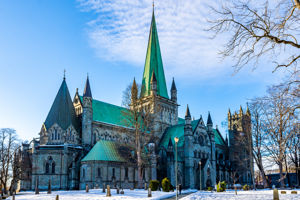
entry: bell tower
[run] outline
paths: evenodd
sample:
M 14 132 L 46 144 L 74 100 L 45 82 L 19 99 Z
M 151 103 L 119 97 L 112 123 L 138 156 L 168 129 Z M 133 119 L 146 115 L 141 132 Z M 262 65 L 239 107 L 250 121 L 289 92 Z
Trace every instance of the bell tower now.
M 154 124 L 153 128 L 154 136 L 159 140 L 155 141 L 158 142 L 164 132 L 169 126 L 178 124 L 178 114 L 177 93 L 177 89 L 175 85 L 175 81 L 173 79 L 171 90 L 170 92 L 171 98 L 169 98 L 164 71 L 162 59 L 159 42 L 156 24 L 155 19 L 154 8 L 153 6 L 152 19 L 150 29 L 149 39 L 148 44 L 143 75 L 140 99 L 143 103 L 142 107 L 151 107 L 154 115 Z

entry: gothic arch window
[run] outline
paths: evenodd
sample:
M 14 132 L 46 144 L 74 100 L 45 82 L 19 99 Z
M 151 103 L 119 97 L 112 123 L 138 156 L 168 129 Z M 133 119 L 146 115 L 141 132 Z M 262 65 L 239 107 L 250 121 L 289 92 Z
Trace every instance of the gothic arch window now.
M 55 174 L 55 162 L 52 162 L 52 174 Z
M 51 173 L 50 172 L 54 174 L 55 172 L 55 162 L 54 162 L 52 157 L 50 156 L 49 155 L 48 159 L 45 164 L 45 173 L 47 174 Z M 51 166 L 51 171 L 50 169 Z
M 97 176 L 100 177 L 101 177 L 101 169 L 102 168 L 98 167 L 97 172 Z
M 112 178 L 115 178 L 115 168 L 113 168 L 112 171 Z
M 128 168 L 126 166 L 125 171 L 125 178 L 128 178 Z
M 45 173 L 48 174 L 49 172 L 49 163 L 47 162 L 45 166 Z
M 85 169 L 83 169 L 82 172 L 82 177 L 85 178 Z

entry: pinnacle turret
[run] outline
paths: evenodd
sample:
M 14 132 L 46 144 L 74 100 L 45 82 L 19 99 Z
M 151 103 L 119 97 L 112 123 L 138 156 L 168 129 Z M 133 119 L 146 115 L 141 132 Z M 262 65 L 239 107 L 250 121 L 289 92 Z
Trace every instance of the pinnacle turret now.
M 174 77 L 172 81 L 171 91 L 172 91 L 176 90 L 177 92 L 177 89 L 175 84 Z
M 131 90 L 131 99 L 132 101 L 136 101 L 136 99 L 137 101 L 138 91 L 136 83 L 135 78 L 134 78 Z
M 211 117 L 210 112 L 208 114 L 207 125 L 213 125 Z
M 185 118 L 191 118 L 189 107 L 187 104 L 186 115 L 185 113 Z
M 88 75 L 87 78 L 84 90 L 83 97 L 88 97 L 92 98 L 92 95 L 90 87 L 89 79 Z
M 247 103 L 247 107 L 246 114 L 250 116 L 251 114 Z
M 172 101 L 177 103 L 177 89 L 175 84 L 174 77 L 173 79 L 171 89 L 171 99 Z

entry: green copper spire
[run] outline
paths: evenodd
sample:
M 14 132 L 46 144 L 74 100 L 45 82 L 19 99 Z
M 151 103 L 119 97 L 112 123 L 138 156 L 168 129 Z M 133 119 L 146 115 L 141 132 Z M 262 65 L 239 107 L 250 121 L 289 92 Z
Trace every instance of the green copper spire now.
M 167 89 L 164 72 L 159 42 L 156 25 L 154 11 L 154 9 L 153 9 L 151 25 L 147 50 L 146 58 L 145 62 L 143 78 L 142 83 L 142 88 L 141 95 L 142 97 L 150 95 L 151 87 L 150 85 L 153 72 L 154 72 L 157 80 L 157 95 L 167 98 L 169 98 L 168 95 Z

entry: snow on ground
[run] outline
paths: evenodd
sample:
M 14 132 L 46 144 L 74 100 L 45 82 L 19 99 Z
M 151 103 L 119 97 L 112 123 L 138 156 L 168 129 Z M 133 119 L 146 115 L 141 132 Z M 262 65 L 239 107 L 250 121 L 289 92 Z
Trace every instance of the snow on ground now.
M 183 198 L 180 200 L 201 200 L 230 200 L 273 200 L 273 190 L 267 190 L 247 191 L 238 191 L 238 195 L 235 195 L 235 194 L 234 190 L 228 190 L 225 192 L 218 193 L 216 192 L 205 192 L 207 191 L 198 192 L 194 193 Z M 280 190 L 279 193 L 280 200 L 300 200 L 300 190 L 297 190 L 298 194 L 291 194 L 291 190 L 284 190 L 287 191 L 287 194 L 280 194 Z
M 55 200 L 56 195 L 59 195 L 59 199 L 62 200 L 116 200 L 125 199 L 132 200 L 143 199 L 156 200 L 170 197 L 175 196 L 176 192 L 169 192 L 153 191 L 152 194 L 152 198 L 148 198 L 147 195 L 148 195 L 148 191 L 147 190 L 139 189 L 132 190 L 126 189 L 124 189 L 124 195 L 118 194 L 116 194 L 116 189 L 111 189 L 111 192 L 112 196 L 110 197 L 106 197 L 106 193 L 102 193 L 102 189 L 91 189 L 88 194 L 84 190 L 76 191 L 78 190 L 70 191 L 53 191 L 52 194 L 47 194 L 47 191 L 40 192 L 40 194 L 35 196 L 34 192 L 21 192 L 16 195 L 16 200 Z M 185 193 L 196 192 L 196 190 L 183 190 L 182 193 Z M 10 196 L 9 200 L 13 199 Z

